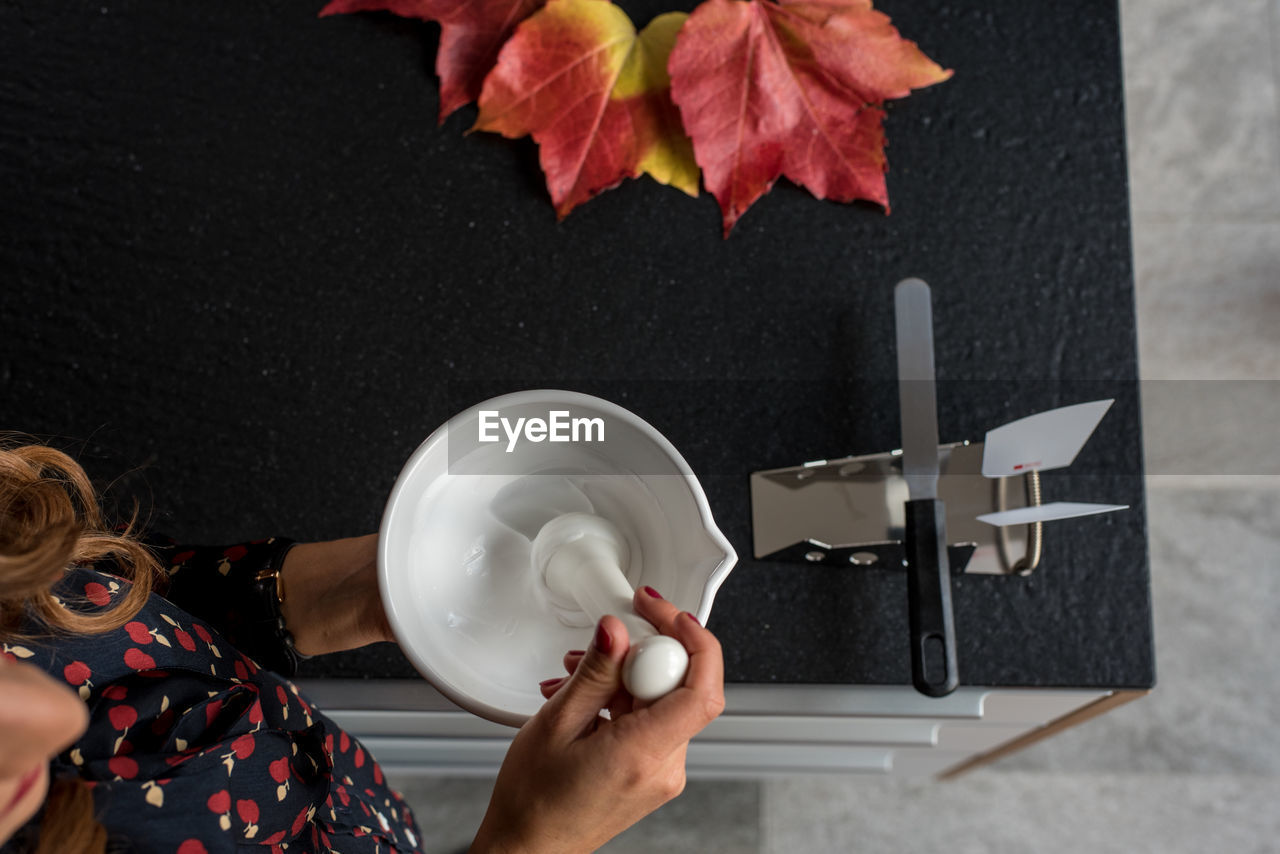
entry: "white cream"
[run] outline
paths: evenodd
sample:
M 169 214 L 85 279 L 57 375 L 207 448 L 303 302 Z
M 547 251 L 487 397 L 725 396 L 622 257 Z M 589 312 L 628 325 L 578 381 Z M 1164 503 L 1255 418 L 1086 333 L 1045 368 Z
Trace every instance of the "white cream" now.
M 434 646 L 456 659 L 455 688 L 464 693 L 509 694 L 511 701 L 529 705 L 528 686 L 563 673 L 561 658 L 565 650 L 587 647 L 600 614 L 588 613 L 570 597 L 554 596 L 532 565 L 530 531 L 535 535 L 547 518 L 566 512 L 589 513 L 605 518 L 617 528 L 627 545 L 630 556 L 622 576 L 627 590 L 632 590 L 650 567 L 657 576 L 671 575 L 673 561 L 660 508 L 639 477 L 622 475 L 581 474 L 498 475 L 444 475 L 425 491 L 417 507 L 409 552 L 417 606 Z

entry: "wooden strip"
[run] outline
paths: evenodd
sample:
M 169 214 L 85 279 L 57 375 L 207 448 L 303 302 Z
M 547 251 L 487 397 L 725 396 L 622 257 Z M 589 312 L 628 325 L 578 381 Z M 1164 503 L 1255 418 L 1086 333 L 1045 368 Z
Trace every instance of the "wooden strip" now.
M 1120 690 L 1084 706 L 987 752 L 968 759 L 940 773 L 937 780 L 949 780 L 976 768 L 1023 749 L 1033 744 L 1148 694 L 1149 690 Z

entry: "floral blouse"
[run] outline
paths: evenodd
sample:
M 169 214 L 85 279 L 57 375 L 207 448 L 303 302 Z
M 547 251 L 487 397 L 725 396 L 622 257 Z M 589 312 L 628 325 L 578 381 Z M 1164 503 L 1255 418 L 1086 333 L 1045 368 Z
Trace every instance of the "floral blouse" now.
M 170 547 L 160 550 L 171 575 L 165 598 L 153 593 L 140 613 L 122 628 L 105 634 L 82 636 L 55 635 L 0 646 L 0 654 L 36 665 L 75 688 L 90 709 L 90 725 L 79 741 L 52 761 L 51 775 L 79 777 L 91 786 L 98 815 L 109 836 L 108 851 L 142 854 L 219 854 L 223 852 L 383 854 L 421 850 L 412 815 L 400 796 L 387 787 L 381 769 L 364 747 L 311 705 L 288 679 L 258 665 L 251 650 L 239 650 L 227 637 L 244 634 L 236 604 L 247 600 L 249 579 L 281 549 L 281 542 L 268 540 L 226 547 Z M 69 607 L 90 611 L 106 608 L 125 592 L 128 582 L 93 568 L 74 568 L 59 583 L 54 593 Z M 0 849 L 0 854 L 27 851 L 37 836 L 39 814 Z

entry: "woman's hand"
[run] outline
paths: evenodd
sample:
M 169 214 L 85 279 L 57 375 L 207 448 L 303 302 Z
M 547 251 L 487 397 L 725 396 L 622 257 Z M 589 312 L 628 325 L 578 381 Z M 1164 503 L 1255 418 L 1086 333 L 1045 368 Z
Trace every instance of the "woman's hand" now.
M 296 544 L 287 555 L 280 572 L 284 593 L 281 614 L 299 652 L 309 656 L 346 650 L 381 641 L 395 641 L 380 598 L 377 571 L 377 534 L 325 542 Z
M 472 846 L 472 852 L 590 852 L 683 791 L 688 741 L 723 711 L 723 663 L 720 645 L 712 634 L 670 603 L 639 590 L 634 601 L 637 612 L 665 634 L 679 640 L 691 654 L 685 684 L 650 704 L 632 699 L 621 685 L 621 666 L 629 646 L 626 629 L 619 619 L 608 615 L 600 621 L 591 650 L 565 656 L 571 677 L 542 687 L 549 700 L 515 737 L 500 771 L 486 815 Z M 599 715 L 607 707 L 610 718 Z

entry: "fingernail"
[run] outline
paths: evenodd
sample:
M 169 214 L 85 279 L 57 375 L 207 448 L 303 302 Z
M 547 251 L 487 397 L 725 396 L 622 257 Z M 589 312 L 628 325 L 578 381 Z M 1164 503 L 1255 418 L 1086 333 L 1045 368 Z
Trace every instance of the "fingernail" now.
M 689 612 L 684 612 L 684 616 L 685 616 L 692 621 L 697 625 L 701 627 L 701 623 L 699 621 L 696 616 Z
M 585 655 L 585 650 L 571 650 L 566 653 L 567 656 L 581 656 Z
M 551 687 L 563 681 L 564 677 L 559 677 L 551 679 L 545 680 L 539 683 L 541 688 L 546 688 Z
M 649 586 L 645 586 L 641 589 L 648 595 L 653 598 L 658 599 L 664 598 L 653 588 Z
M 596 650 L 607 655 L 611 650 L 613 642 L 611 637 L 601 624 L 597 629 L 594 639 L 593 644 Z

